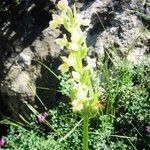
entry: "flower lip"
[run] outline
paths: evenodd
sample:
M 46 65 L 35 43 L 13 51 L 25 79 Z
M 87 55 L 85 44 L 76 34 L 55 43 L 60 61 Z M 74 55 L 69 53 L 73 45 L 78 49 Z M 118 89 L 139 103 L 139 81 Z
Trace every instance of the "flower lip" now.
M 83 99 L 77 99 L 72 101 L 73 110 L 74 112 L 81 111 L 83 108 L 83 103 L 86 101 Z
M 95 110 L 100 110 L 98 109 L 102 108 L 102 103 L 101 105 L 100 101 L 98 101 L 92 104 L 92 108 Z
M 61 60 L 62 59 L 64 63 L 59 66 L 58 69 L 59 70 L 63 73 L 67 72 L 69 69 L 69 67 L 74 66 L 75 62 L 74 56 L 70 54 L 68 57 L 68 58 L 65 56 L 61 56 Z
M 71 44 L 70 42 L 69 48 L 70 50 L 77 51 L 79 50 L 79 46 L 76 42 L 72 42 Z
M 75 81 L 79 81 L 80 79 L 80 73 L 75 71 L 72 71 L 72 76 Z
M 87 62 L 89 64 L 85 67 L 90 68 L 95 68 L 96 66 L 96 58 L 93 58 L 87 57 Z

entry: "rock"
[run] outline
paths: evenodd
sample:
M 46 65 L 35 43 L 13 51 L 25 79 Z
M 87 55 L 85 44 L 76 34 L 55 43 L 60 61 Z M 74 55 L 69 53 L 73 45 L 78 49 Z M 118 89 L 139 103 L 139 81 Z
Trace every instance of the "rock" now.
M 141 1 L 133 1 L 131 2 L 127 1 L 99 0 L 101 1 L 97 0 L 95 1 L 90 3 L 82 8 L 80 13 L 86 18 L 91 19 L 91 23 L 87 29 L 85 31 L 85 35 L 87 35 L 87 44 L 89 47 L 90 51 L 90 55 L 94 53 L 95 54 L 99 56 L 97 57 L 103 58 L 106 51 L 110 51 L 111 53 L 115 53 L 114 50 L 119 51 L 119 53 L 122 57 L 127 50 L 129 54 L 128 59 L 136 64 L 137 60 L 141 60 L 145 54 L 145 53 L 149 48 L 149 46 L 147 46 L 143 43 L 150 41 L 150 33 L 145 33 L 145 27 L 143 23 L 138 17 L 136 13 L 133 13 L 132 9 L 136 7 L 141 8 L 141 6 L 144 10 L 144 4 L 141 3 Z M 137 54 L 140 49 L 140 57 L 138 54 L 139 59 L 137 59 Z
M 4 79 L 1 82 L 1 91 L 2 95 L 5 95 L 14 101 L 13 107 L 15 107 L 15 111 L 18 112 L 23 115 L 25 111 L 26 110 L 20 110 L 20 106 L 16 106 L 20 104 L 22 100 L 22 105 L 23 107 L 25 101 L 26 101 L 31 104 L 36 104 L 35 102 L 37 90 L 36 87 L 39 86 L 46 86 L 53 85 L 53 90 L 55 91 L 57 87 L 57 83 L 55 79 L 54 79 L 47 84 L 48 80 L 53 78 L 46 69 L 42 68 L 40 64 L 36 61 L 44 61 L 42 60 L 49 61 L 47 58 L 48 56 L 51 61 L 48 65 L 48 68 L 51 65 L 55 58 L 57 58 L 60 53 L 60 48 L 56 44 L 54 39 L 56 39 L 59 35 L 60 34 L 59 30 L 49 32 L 51 31 L 48 27 L 47 29 L 43 30 L 41 34 L 29 47 L 25 48 L 14 58 L 9 58 L 9 62 L 5 62 L 5 69 L 8 70 L 6 75 Z M 56 92 L 53 92 L 53 94 L 48 94 L 44 97 L 51 96 L 47 100 L 46 104 L 49 103 L 49 106 L 52 102 L 56 101 Z M 11 100 L 5 100 L 5 104 L 9 106 L 11 102 L 9 101 Z M 10 110 L 15 115 L 12 117 L 16 118 L 16 113 L 13 112 L 13 108 L 9 108 Z M 41 105 L 38 110 L 43 109 Z M 52 67 L 55 69 L 56 66 Z M 41 95 L 38 92 L 39 96 Z M 18 100 L 18 96 L 20 97 Z M 42 100 L 44 99 L 43 97 Z
M 32 57 L 31 59 L 32 54 L 30 54 L 30 51 L 26 53 L 22 52 L 18 55 L 16 59 L 16 63 L 20 64 L 21 66 L 21 64 L 24 65 L 29 65 L 27 66 L 31 65 L 31 63 Z
M 43 3 L 35 3 L 31 1 L 28 6 L 23 2 L 16 8 L 15 12 L 11 12 L 11 15 L 4 14 L 4 19 L 2 23 L 0 20 L 0 25 L 2 29 L 0 33 L 0 56 L 1 60 L 0 75 L 0 91 L 1 103 L 4 105 L 0 107 L 0 111 L 5 104 L 7 110 L 3 111 L 4 115 L 10 114 L 12 118 L 19 120 L 19 115 L 28 118 L 31 112 L 24 103 L 26 102 L 37 108 L 37 110 L 42 111 L 44 108 L 37 98 L 36 93 L 42 99 L 47 107 L 50 107 L 56 100 L 56 95 L 57 81 L 47 70 L 37 62 L 40 61 L 55 70 L 59 64 L 55 63 L 60 61 L 57 58 L 60 52 L 60 48 L 56 45 L 55 40 L 60 34 L 60 30 L 51 31 L 48 27 L 51 15 L 49 9 L 54 7 L 53 3 L 48 1 Z M 38 89 L 36 89 L 40 86 L 53 88 L 53 92 L 48 91 L 44 92 Z M 7 112 L 7 114 L 4 113 Z
M 35 56 L 39 58 L 40 59 L 46 59 L 47 56 L 50 56 L 56 58 L 58 57 L 60 53 L 60 49 L 58 45 L 55 43 L 55 39 L 59 36 L 61 32 L 57 29 L 53 30 L 55 31 L 51 30 L 49 27 L 42 31 L 42 34 L 38 37 L 37 38 L 32 44 L 31 46 L 32 50 L 33 51 L 34 51 Z

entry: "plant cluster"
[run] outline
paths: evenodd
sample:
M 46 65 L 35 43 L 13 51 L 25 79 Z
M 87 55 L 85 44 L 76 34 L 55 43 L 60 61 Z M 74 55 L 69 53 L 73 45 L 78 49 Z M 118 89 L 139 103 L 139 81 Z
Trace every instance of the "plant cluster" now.
M 60 15 L 54 14 L 52 15 L 53 19 L 50 23 L 50 28 L 54 29 L 59 25 L 63 25 L 66 30 L 70 33 L 70 37 L 68 40 L 65 34 L 62 38 L 56 40 L 56 43 L 59 44 L 62 49 L 66 48 L 67 52 L 67 56 L 61 56 L 63 63 L 59 66 L 58 70 L 59 70 L 64 74 L 69 74 L 69 79 L 65 82 L 72 86 L 69 89 L 69 93 L 66 93 L 70 98 L 72 102 L 72 108 L 74 112 L 78 112 L 82 113 L 85 109 L 87 111 L 88 115 L 92 115 L 92 111 L 98 111 L 101 105 L 99 100 L 100 98 L 99 92 L 96 88 L 94 89 L 91 79 L 94 67 L 96 67 L 96 60 L 95 58 L 91 58 L 87 56 L 88 49 L 86 45 L 85 38 L 85 37 L 81 29 L 81 26 L 85 26 L 89 24 L 89 20 L 85 19 L 84 19 L 79 15 L 76 12 L 75 6 L 73 10 L 68 6 L 68 2 L 64 0 L 65 1 L 60 1 L 57 6 L 60 11 Z M 87 65 L 83 65 L 83 60 L 85 57 L 87 61 Z
M 72 112 L 69 105 L 64 103 L 60 103 L 58 106 L 50 110 L 49 110 L 48 114 L 49 118 L 47 120 L 51 126 L 55 131 L 56 132 L 52 132 L 48 127 L 46 130 L 43 130 L 43 126 L 39 127 L 39 124 L 35 123 L 36 116 L 32 116 L 31 122 L 29 127 L 28 128 L 28 129 L 23 127 L 17 126 L 11 126 L 8 136 L 4 138 L 4 139 L 6 143 L 4 147 L 4 149 L 10 150 L 16 148 L 20 150 L 25 150 L 25 149 L 29 150 L 33 149 L 34 150 L 38 150 L 42 149 L 47 150 L 58 150 L 70 149 L 68 150 L 82 149 L 82 126 L 81 119 L 79 116 Z M 103 117 L 95 119 L 92 120 L 93 124 L 90 124 L 89 135 L 89 149 L 105 149 L 107 150 L 112 149 L 116 150 L 117 149 L 126 149 L 127 146 L 122 139 L 111 140 L 111 136 L 113 132 L 113 128 L 111 123 L 105 123 L 105 125 L 101 126 L 100 122 L 105 120 L 108 116 L 103 116 Z
M 74 5 L 73 11 L 68 5 L 68 1 L 64 0 L 60 0 L 62 1 L 59 1 L 57 6 L 60 12 L 59 15 L 55 14 L 52 15 L 53 20 L 50 22 L 50 26 L 53 30 L 54 29 L 59 25 L 63 25 L 63 26 L 67 31 L 70 35 L 70 38 L 68 40 L 66 35 L 63 35 L 63 38 L 55 40 L 57 44 L 59 44 L 62 49 L 66 48 L 67 50 L 67 56 L 61 56 L 63 63 L 59 66 L 58 70 L 59 70 L 63 73 L 61 74 L 68 73 L 70 78 L 66 81 L 66 83 L 71 85 L 71 89 L 70 87 L 68 95 L 70 97 L 73 111 L 79 113 L 83 119 L 83 149 L 86 150 L 88 149 L 88 126 L 89 118 L 95 116 L 99 111 L 102 107 L 100 100 L 100 91 L 96 90 L 99 88 L 94 88 L 93 84 L 91 79 L 93 71 L 96 66 L 96 60 L 95 58 L 91 58 L 87 56 L 88 49 L 86 45 L 85 37 L 81 29 L 81 26 L 85 26 L 89 24 L 89 20 L 85 19 L 84 19 L 79 15 L 76 13 L 76 9 Z M 86 65 L 84 65 L 83 61 L 86 57 Z

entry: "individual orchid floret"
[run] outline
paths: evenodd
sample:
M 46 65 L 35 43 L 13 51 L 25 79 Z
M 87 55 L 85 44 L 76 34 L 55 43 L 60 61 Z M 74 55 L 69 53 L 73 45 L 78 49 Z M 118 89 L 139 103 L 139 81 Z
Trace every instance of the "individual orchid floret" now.
M 83 19 L 82 15 L 81 14 L 77 14 L 76 17 L 76 25 L 80 27 L 81 25 L 86 26 L 88 26 L 90 23 L 90 19 Z
M 96 102 L 94 102 L 91 106 L 92 109 L 98 111 L 101 107 L 102 109 L 102 104 L 98 101 Z
M 92 69 L 96 67 L 96 58 L 93 58 L 87 57 L 87 64 L 86 69 Z
M 81 30 L 82 29 L 75 28 L 73 30 L 72 28 L 71 37 L 71 41 L 74 42 L 78 43 L 81 39 L 82 37 L 83 39 L 83 34 Z
M 63 73 L 69 72 L 68 71 L 70 66 L 66 63 L 61 64 L 58 68 L 58 70 L 59 70 Z
M 74 66 L 75 62 L 75 60 L 74 55 L 70 54 L 68 57 L 68 59 L 66 56 L 62 56 L 61 59 L 62 59 L 64 63 L 59 66 L 58 69 L 59 70 L 63 73 L 67 72 L 69 69 L 69 67 Z
M 68 1 L 66 0 L 60 0 L 57 5 L 58 9 L 61 11 L 67 11 L 68 5 Z
M 74 83 L 73 85 L 74 87 L 75 92 L 76 90 L 76 98 L 79 99 L 89 99 L 87 97 L 88 91 L 88 87 L 85 85 L 80 84 L 82 83 Z
M 52 16 L 53 20 L 51 21 L 50 22 L 50 28 L 53 29 L 57 28 L 57 26 L 63 23 L 63 17 L 60 16 L 56 14 L 53 14 Z
M 84 26 L 88 26 L 90 23 L 90 19 L 83 19 L 82 22 L 83 27 Z
M 74 42 L 72 42 L 71 44 L 70 42 L 68 49 L 72 50 L 73 51 L 78 51 L 79 50 L 79 46 L 78 43 Z
M 72 103 L 73 110 L 74 112 L 78 112 L 82 110 L 83 108 L 83 107 L 85 100 L 83 99 L 75 99 L 77 100 L 73 100 Z
M 66 37 L 65 34 L 63 38 L 56 39 L 56 42 L 60 47 L 62 50 L 66 45 L 67 47 L 68 42 Z
M 80 79 L 80 73 L 75 71 L 72 71 L 72 76 L 75 81 L 79 81 Z

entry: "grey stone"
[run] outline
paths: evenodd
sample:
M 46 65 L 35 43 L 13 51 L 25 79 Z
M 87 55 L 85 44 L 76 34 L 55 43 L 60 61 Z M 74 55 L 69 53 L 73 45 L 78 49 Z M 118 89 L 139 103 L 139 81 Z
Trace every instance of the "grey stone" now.
M 149 38 L 149 33 L 145 34 L 144 28 L 145 28 L 143 23 L 138 17 L 136 13 L 134 14 L 131 10 L 137 8 L 135 7 L 141 8 L 141 6 L 144 10 L 144 4 L 137 0 L 138 1 L 118 1 L 106 0 L 108 1 L 102 0 L 104 1 L 96 1 L 92 2 L 86 6 L 85 5 L 85 9 L 81 9 L 81 13 L 85 18 L 89 18 L 91 19 L 91 23 L 87 29 L 85 31 L 85 35 L 87 35 L 87 43 L 91 52 L 89 54 L 95 53 L 99 56 L 97 57 L 103 58 L 106 51 L 111 51 L 111 54 L 116 48 L 122 55 L 123 56 L 125 52 L 126 51 L 130 51 L 128 57 L 130 61 L 135 63 L 136 62 L 144 57 L 145 53 L 145 51 L 150 48 L 149 47 L 144 45 L 143 41 L 149 41 L 150 37 Z M 137 59 L 137 54 L 140 49 L 140 59 Z M 140 48 L 143 47 L 145 48 Z

